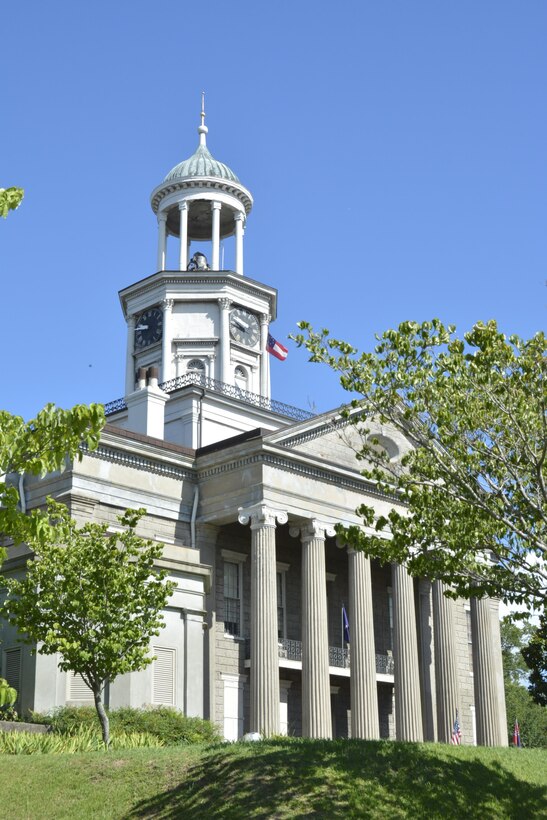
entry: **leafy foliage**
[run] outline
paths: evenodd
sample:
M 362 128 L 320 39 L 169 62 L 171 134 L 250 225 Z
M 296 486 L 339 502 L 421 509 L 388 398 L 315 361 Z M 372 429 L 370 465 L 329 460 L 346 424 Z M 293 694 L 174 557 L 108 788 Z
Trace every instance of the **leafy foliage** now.
M 112 733 L 144 733 L 159 738 L 164 745 L 190 744 L 215 741 L 219 739 L 218 731 L 215 725 L 209 721 L 199 718 L 186 716 L 174 708 L 166 707 L 154 707 L 143 709 L 123 707 L 108 712 Z M 81 727 L 93 725 L 96 721 L 95 709 L 88 707 L 62 707 L 50 715 L 32 714 L 33 722 L 49 724 L 53 732 L 61 734 L 70 734 Z
M 24 196 L 24 190 L 17 187 L 10 187 L 6 189 L 0 187 L 0 215 L 4 218 L 6 218 L 10 210 L 14 210 L 18 208 Z
M 80 752 L 88 752 L 99 751 L 104 748 L 100 733 L 97 729 L 89 726 L 83 726 L 72 732 L 64 735 L 46 733 L 14 732 L 0 732 L 0 754 L 17 755 L 44 754 L 74 754 Z M 158 748 L 164 745 L 160 739 L 155 736 L 145 733 L 129 733 L 121 732 L 112 735 L 111 748 L 115 750 L 143 748 Z
M 34 559 L 28 562 L 26 575 L 22 580 L 6 579 L 7 596 L 0 611 L 23 635 L 26 642 L 36 646 L 41 654 L 58 654 L 63 657 L 58 666 L 65 671 L 71 670 L 80 675 L 94 695 L 96 709 L 102 724 L 104 741 L 108 745 L 109 726 L 102 699 L 105 684 L 112 681 L 120 674 L 141 669 L 150 663 L 149 642 L 151 636 L 158 634 L 163 622 L 161 613 L 174 584 L 165 580 L 165 571 L 155 571 L 154 564 L 162 553 L 162 545 L 142 540 L 134 531 L 145 510 L 129 511 L 118 518 L 124 530 L 107 536 L 108 524 L 87 523 L 80 529 L 69 515 L 66 507 L 50 499 L 48 503 L 48 514 L 53 526 L 45 538 L 43 533 L 28 542 L 35 552 Z
M 495 322 L 479 323 L 458 339 L 453 328 L 435 320 L 421 324 L 408 321 L 378 336 L 374 352 L 360 354 L 348 343 L 330 338 L 327 330 L 316 333 L 306 321 L 298 325 L 304 332 L 294 338 L 311 352 L 311 361 L 324 363 L 340 374 L 341 385 L 356 396 L 343 413 L 360 432 L 362 445 L 358 454 L 365 475 L 397 501 L 387 517 L 376 517 L 374 509 L 364 504 L 359 511 L 369 529 L 367 534 L 358 527 L 340 528 L 350 545 L 384 561 L 406 562 L 411 573 L 441 579 L 451 586 L 455 594 L 466 596 L 486 594 L 543 608 L 547 587 L 545 560 L 547 537 L 547 338 L 540 332 L 527 341 L 500 333 Z M 401 432 L 412 447 L 399 459 L 393 461 L 370 432 L 371 419 Z
M 33 541 L 53 536 L 51 518 L 43 510 L 34 510 L 27 516 L 21 508 L 19 489 L 5 480 L 12 474 L 43 475 L 47 472 L 64 469 L 67 458 L 82 458 L 81 443 L 93 450 L 97 447 L 105 419 L 103 406 L 98 404 L 76 406 L 67 410 L 48 404 L 31 420 L 26 422 L 20 417 L 0 410 L 0 532 L 17 543 Z M 5 556 L 5 552 L 0 548 L 0 562 Z
M 516 684 L 522 684 L 529 674 L 529 668 L 523 656 L 523 648 L 534 629 L 527 619 L 521 626 L 509 615 L 502 618 L 500 622 L 501 644 L 504 679 Z
M 0 708 L 8 706 L 13 706 L 17 699 L 17 692 L 14 688 L 9 686 L 8 682 L 4 678 L 0 678 Z
M 525 687 L 519 684 L 506 681 L 505 686 L 505 691 L 507 718 L 507 729 L 509 737 L 513 735 L 514 721 L 518 719 L 522 743 L 526 748 L 538 747 L 547 748 L 547 708 L 536 703 Z
M 522 654 L 525 661 L 530 670 L 529 677 L 529 690 L 535 702 L 541 705 L 547 709 L 547 614 L 543 612 L 538 626 L 534 629 L 529 642 L 527 646 L 522 649 Z

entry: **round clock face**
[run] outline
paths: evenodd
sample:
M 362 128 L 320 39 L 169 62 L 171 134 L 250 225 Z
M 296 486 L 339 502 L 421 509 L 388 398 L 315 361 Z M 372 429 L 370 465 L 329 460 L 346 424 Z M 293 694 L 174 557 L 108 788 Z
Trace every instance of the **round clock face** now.
M 163 321 L 163 312 L 158 308 L 150 308 L 142 313 L 138 318 L 135 329 L 135 346 L 139 348 L 143 348 L 151 345 L 159 341 L 162 337 Z
M 258 342 L 260 334 L 258 319 L 253 315 L 242 309 L 236 308 L 230 312 L 230 333 L 232 338 L 236 341 L 250 347 L 254 347 Z

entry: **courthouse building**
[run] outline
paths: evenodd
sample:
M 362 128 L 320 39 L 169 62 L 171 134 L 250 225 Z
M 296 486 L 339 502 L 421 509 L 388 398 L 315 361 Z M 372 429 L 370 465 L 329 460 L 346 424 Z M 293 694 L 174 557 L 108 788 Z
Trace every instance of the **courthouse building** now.
M 174 167 L 152 193 L 151 204 L 158 221 L 156 272 L 119 291 L 127 334 L 125 397 L 106 405 L 107 421 L 99 448 L 63 471 L 41 479 L 24 476 L 23 489 L 27 509 L 43 504 L 48 493 L 65 502 L 78 522 L 107 522 L 115 532 L 118 514 L 129 506 L 147 508 L 138 533 L 165 544 L 161 564 L 177 583 L 165 611 L 165 627 L 150 645 L 155 659 L 147 669 L 115 679 L 104 696 L 110 707 L 166 704 L 215 721 L 229 740 L 247 733 L 449 741 L 457 709 L 465 743 L 507 744 L 497 601 L 486 599 L 468 602 L 446 599 L 441 583 L 409 577 L 403 565 L 383 566 L 350 549 L 335 536 L 334 524 L 361 524 L 355 510 L 364 501 L 384 515 L 395 502 L 362 477 L 351 444 L 355 431 L 335 410 L 315 416 L 274 400 L 270 391 L 271 324 L 276 320 L 278 291 L 244 273 L 244 233 L 254 199 L 232 170 L 210 154 L 203 114 L 195 154 Z M 46 711 L 65 704 L 92 703 L 92 696 L 79 677 L 59 671 L 56 656 L 32 655 L 7 625 L 2 632 L 2 674 L 19 690 L 19 708 Z M 372 427 L 392 460 L 400 458 L 408 443 L 387 425 Z M 23 546 L 10 549 L 7 571 L 19 572 L 29 554 Z M 234 270 L 221 270 L 221 242 L 233 248 Z M 177 265 L 167 266 L 167 246 L 176 250 Z

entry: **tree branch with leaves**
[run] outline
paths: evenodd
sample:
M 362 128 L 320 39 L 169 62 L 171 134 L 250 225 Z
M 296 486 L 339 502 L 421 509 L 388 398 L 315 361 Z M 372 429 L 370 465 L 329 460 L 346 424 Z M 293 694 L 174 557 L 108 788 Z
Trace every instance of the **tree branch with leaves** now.
M 363 466 L 362 473 L 397 501 L 388 515 L 377 517 L 373 508 L 365 504 L 359 510 L 365 524 L 377 533 L 367 534 L 360 527 L 340 528 L 352 546 L 384 561 L 406 562 L 410 573 L 444 580 L 458 596 L 487 595 L 543 608 L 547 589 L 546 555 L 547 545 L 547 339 L 542 332 L 527 340 L 500 333 L 495 322 L 478 323 L 460 339 L 454 327 L 435 320 L 423 323 L 405 322 L 379 336 L 373 352 L 361 352 L 346 342 L 330 338 L 328 330 L 315 331 L 307 322 L 298 323 L 302 332 L 293 338 L 311 353 L 311 362 L 322 362 L 339 374 L 340 384 L 354 396 L 342 412 L 360 434 L 360 448 L 357 455 Z M 372 434 L 371 422 L 385 424 L 403 434 L 411 446 L 400 460 L 391 459 Z

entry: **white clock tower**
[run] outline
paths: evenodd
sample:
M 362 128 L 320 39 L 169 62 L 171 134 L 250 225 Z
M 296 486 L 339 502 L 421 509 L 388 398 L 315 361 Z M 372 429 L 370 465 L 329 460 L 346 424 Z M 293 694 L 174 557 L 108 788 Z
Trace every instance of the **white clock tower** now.
M 206 144 L 207 129 L 202 105 L 198 147 L 192 156 L 176 165 L 151 194 L 151 204 L 158 221 L 157 272 L 120 291 L 120 300 L 127 323 L 126 397 L 110 408 L 109 420 L 117 425 L 193 448 L 203 446 L 256 428 L 279 429 L 295 419 L 291 409 L 270 399 L 269 355 L 266 349 L 270 322 L 276 318 L 277 290 L 243 275 L 245 222 L 253 204 L 252 196 L 229 167 L 213 158 Z M 176 270 L 168 267 L 168 237 L 176 238 Z M 221 269 L 225 249 L 232 252 L 235 270 Z

